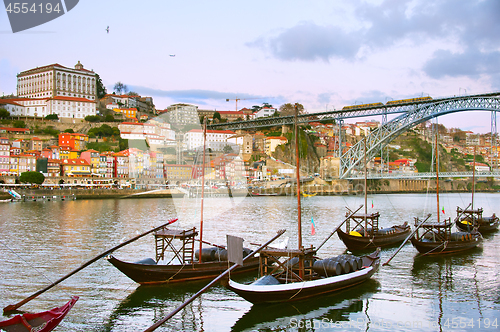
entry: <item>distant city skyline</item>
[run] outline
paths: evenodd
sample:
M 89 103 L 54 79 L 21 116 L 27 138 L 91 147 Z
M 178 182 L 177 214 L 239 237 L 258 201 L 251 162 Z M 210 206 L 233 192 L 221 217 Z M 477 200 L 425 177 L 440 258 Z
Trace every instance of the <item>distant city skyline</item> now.
M 237 3 L 230 1 L 165 2 L 152 0 L 145 3 L 87 0 L 56 20 L 25 31 L 12 34 L 5 10 L 0 11 L 0 32 L 3 46 L 0 57 L 0 94 L 16 93 L 16 74 L 28 69 L 55 63 L 71 68 L 79 61 L 87 68 L 99 74 L 109 93 L 117 81 L 123 82 L 130 90 L 153 98 L 157 109 L 164 109 L 174 103 L 191 103 L 202 109 L 235 110 L 235 98 L 239 98 L 238 109 L 268 102 L 277 108 L 284 103 L 300 102 L 309 113 L 342 108 L 347 105 L 381 102 L 429 95 L 434 98 L 500 91 L 500 19 L 500 2 L 494 0 L 474 1 L 441 0 L 430 2 L 421 0 L 409 1 L 381 0 L 375 1 L 254 1 L 250 3 Z M 490 132 L 490 112 L 462 112 L 438 118 L 439 122 L 451 127 L 482 133 Z

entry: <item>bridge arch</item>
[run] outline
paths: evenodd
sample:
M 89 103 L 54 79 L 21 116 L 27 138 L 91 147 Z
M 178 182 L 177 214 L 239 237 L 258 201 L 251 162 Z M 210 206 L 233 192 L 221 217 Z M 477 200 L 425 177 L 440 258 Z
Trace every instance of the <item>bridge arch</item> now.
M 367 161 L 374 157 L 379 151 L 402 133 L 415 126 L 430 119 L 448 114 L 465 111 L 491 111 L 495 112 L 500 111 L 500 97 L 496 96 L 484 96 L 472 97 L 468 96 L 466 97 L 457 97 L 419 105 L 412 110 L 400 115 L 384 125 L 376 129 L 341 156 L 340 161 L 340 178 L 345 178 L 350 176 L 353 170 L 361 167 L 364 163 L 365 147 L 365 140 Z

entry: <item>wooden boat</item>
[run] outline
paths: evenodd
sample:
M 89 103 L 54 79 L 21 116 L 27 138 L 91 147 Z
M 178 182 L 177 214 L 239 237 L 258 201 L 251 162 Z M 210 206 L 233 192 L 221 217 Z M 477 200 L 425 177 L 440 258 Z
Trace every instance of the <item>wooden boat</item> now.
M 310 265 L 308 270 L 301 279 L 295 271 L 285 266 L 289 261 L 277 264 L 285 267 L 276 273 L 265 275 L 254 282 L 248 285 L 229 280 L 226 287 L 253 304 L 285 302 L 302 300 L 323 294 L 335 292 L 361 283 L 369 279 L 378 269 L 380 262 L 380 249 L 369 255 L 361 257 L 362 266 L 358 269 L 351 271 L 352 266 L 346 268 L 348 272 L 342 274 L 342 258 L 355 259 L 353 255 L 345 255 L 351 257 L 338 257 L 321 260 L 315 260 L 311 259 L 315 252 L 306 250 L 284 250 L 279 251 L 265 248 L 261 253 L 263 260 L 269 262 L 274 261 L 277 256 L 286 257 L 291 255 L 294 257 L 303 256 L 305 265 Z M 267 265 L 264 269 L 272 267 Z
M 7 320 L 0 322 L 0 330 L 8 332 L 27 332 L 31 331 L 42 332 L 46 332 L 51 331 L 60 324 L 60 323 L 74 305 L 79 298 L 78 296 L 73 296 L 71 300 L 64 305 L 47 311 L 36 313 L 26 313 L 19 315 L 17 315 Z
M 413 245 L 420 253 L 427 254 L 444 254 L 468 250 L 476 247 L 483 241 L 481 234 L 475 229 L 470 232 L 451 232 L 452 224 L 451 217 L 443 222 L 424 222 L 421 227 L 422 232 L 418 232 L 410 240 Z M 415 226 L 421 222 L 415 217 Z
M 183 231 L 164 228 L 154 233 L 156 245 L 156 259 L 149 258 L 136 262 L 126 262 L 111 256 L 107 258 L 110 263 L 131 279 L 140 284 L 156 284 L 191 281 L 206 279 L 213 279 L 228 269 L 227 252 L 224 248 L 218 247 L 202 248 L 202 261 L 199 260 L 199 251 L 195 252 L 194 249 L 195 238 L 197 233 L 195 228 Z M 242 266 L 237 268 L 233 273 L 243 273 L 258 269 L 259 263 L 259 257 L 250 259 Z M 173 256 L 167 264 L 157 264 L 161 260 L 165 260 L 167 251 L 173 253 Z M 245 257 L 251 251 L 245 248 L 243 254 Z M 180 242 L 180 248 L 174 245 L 174 240 Z M 178 260 L 177 264 L 172 264 L 173 260 Z
M 278 196 L 278 193 L 263 193 L 255 192 L 251 192 L 251 195 L 254 196 Z
M 401 225 L 395 225 L 388 228 L 384 228 L 380 229 L 378 226 L 378 221 L 380 214 L 377 212 L 370 214 L 359 214 L 350 216 L 346 224 L 346 230 L 345 232 L 338 228 L 337 232 L 339 237 L 350 251 L 355 251 L 371 249 L 379 247 L 387 247 L 396 245 L 404 241 L 411 231 L 410 227 L 407 222 Z M 360 226 L 366 222 L 367 227 Z
M 305 197 L 312 197 L 316 196 L 317 193 L 310 193 L 302 192 L 302 195 Z
M 455 224 L 458 229 L 464 231 L 471 231 L 475 226 L 479 232 L 482 233 L 490 232 L 498 230 L 500 223 L 500 219 L 494 214 L 489 217 L 483 217 L 483 208 L 475 209 L 466 209 L 464 210 L 457 206 L 457 216 L 455 219 Z
M 155 239 L 156 259 L 149 258 L 133 263 L 120 260 L 112 256 L 107 258 L 110 263 L 123 273 L 133 280 L 141 284 L 155 284 L 191 281 L 205 279 L 213 279 L 228 269 L 227 251 L 221 245 L 210 248 L 203 248 L 203 244 L 209 242 L 203 241 L 203 206 L 205 185 L 201 185 L 201 195 L 200 230 L 198 239 L 196 228 L 185 230 L 177 230 L 164 227 L 154 233 Z M 241 273 L 257 269 L 259 264 L 259 258 L 251 257 L 244 265 L 237 268 L 233 273 Z M 203 134 L 204 140 L 201 184 L 205 184 L 206 124 L 205 120 Z M 165 260 L 167 257 L 166 253 L 172 254 L 169 261 L 165 264 L 158 264 L 160 260 Z M 195 252 L 195 241 L 199 241 L 199 251 Z M 252 251 L 244 248 L 243 256 Z M 181 244 L 176 246 L 174 241 L 178 241 Z
M 305 248 L 302 244 L 300 190 L 300 185 L 298 139 L 296 139 L 295 144 L 297 189 L 296 193 L 298 208 L 298 248 L 294 250 L 290 249 L 264 248 L 260 253 L 260 273 L 262 277 L 250 284 L 241 284 L 230 279 L 227 283 L 226 287 L 250 302 L 257 304 L 295 301 L 341 290 L 361 283 L 369 279 L 378 269 L 380 262 L 380 248 L 370 255 L 366 255 L 361 258 L 350 255 L 343 255 L 323 260 L 316 258 L 317 251 L 314 247 Z M 295 120 L 295 137 L 298 138 L 297 113 L 296 109 Z
M 345 225 L 345 232 L 339 228 L 337 232 L 339 237 L 344 243 L 350 251 L 355 251 L 371 249 L 379 247 L 387 247 L 396 245 L 404 241 L 411 231 L 410 227 L 407 222 L 401 225 L 394 225 L 388 228 L 379 228 L 379 212 L 368 214 L 367 207 L 367 171 L 366 148 L 366 140 L 365 140 L 364 163 L 364 214 L 353 214 L 350 210 L 346 214 L 347 219 Z
M 455 222 L 457 229 L 464 231 L 470 231 L 475 227 L 481 233 L 490 232 L 498 230 L 500 219 L 494 214 L 490 217 L 483 217 L 483 208 L 474 209 L 475 178 L 475 164 L 476 146 L 474 146 L 473 173 L 472 190 L 471 205 L 471 209 L 462 209 L 459 207 L 457 207 L 457 217 L 455 218 Z
M 410 240 L 413 245 L 420 253 L 428 255 L 444 254 L 468 250 L 477 247 L 482 241 L 482 237 L 475 227 L 471 232 L 451 232 L 452 223 L 450 218 L 441 221 L 439 207 L 439 162 L 437 145 L 437 133 L 436 136 L 436 187 L 437 209 L 437 222 L 420 221 L 418 218 L 415 218 L 415 224 L 418 228 L 414 235 Z

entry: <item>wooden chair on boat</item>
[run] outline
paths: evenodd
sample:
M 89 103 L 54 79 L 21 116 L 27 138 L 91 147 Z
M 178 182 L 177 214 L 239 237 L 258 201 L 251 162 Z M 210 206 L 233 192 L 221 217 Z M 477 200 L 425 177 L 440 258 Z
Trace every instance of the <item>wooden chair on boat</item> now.
M 194 264 L 194 246 L 195 238 L 198 233 L 194 226 L 192 229 L 182 230 L 163 228 L 154 233 L 155 238 L 156 258 L 156 262 L 165 259 L 165 252 L 169 251 L 173 253 L 173 256 L 167 264 L 172 262 L 176 257 L 181 264 Z M 180 247 L 176 247 L 173 242 L 175 240 L 180 240 Z
M 266 248 L 261 251 L 259 260 L 260 266 L 260 275 L 272 275 L 277 279 L 284 282 L 294 282 L 312 279 L 315 274 L 312 268 L 315 257 L 316 251 L 312 246 L 309 248 L 298 250 L 270 248 Z
M 346 234 L 368 237 L 372 237 L 378 233 L 379 227 L 379 219 L 380 215 L 379 212 L 368 214 L 356 214 L 349 217 L 346 222 Z M 349 210 L 346 214 L 346 218 L 353 212 Z M 352 234 L 352 232 L 357 232 L 357 234 Z M 351 221 L 353 225 L 351 228 Z
M 422 233 L 416 232 L 416 240 L 421 241 L 429 240 L 433 242 L 445 242 L 451 240 L 451 227 L 452 225 L 450 217 L 442 222 L 426 222 L 420 227 L 423 229 Z M 417 226 L 420 222 L 418 218 L 415 218 L 415 226 Z

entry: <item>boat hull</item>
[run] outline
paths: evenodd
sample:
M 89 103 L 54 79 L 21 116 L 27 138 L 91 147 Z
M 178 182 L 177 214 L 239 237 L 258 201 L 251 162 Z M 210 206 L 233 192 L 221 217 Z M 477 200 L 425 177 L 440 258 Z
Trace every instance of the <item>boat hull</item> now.
M 410 235 L 411 231 L 409 226 L 404 227 L 402 226 L 393 226 L 395 232 L 391 234 L 376 235 L 372 238 L 368 237 L 363 237 L 350 235 L 346 233 L 339 229 L 337 232 L 339 237 L 350 251 L 358 251 L 363 250 L 374 249 L 378 247 L 387 247 L 391 246 L 396 245 L 402 242 Z
M 496 231 L 498 230 L 500 223 L 500 219 L 496 217 L 495 218 L 491 218 L 491 220 L 486 220 L 482 219 L 478 221 L 478 230 L 480 233 L 484 233 Z M 458 220 L 455 223 L 457 228 L 462 231 L 468 232 L 467 231 L 472 231 L 472 226 L 465 224 Z
M 213 279 L 228 269 L 230 266 L 227 261 L 208 262 L 185 265 L 154 265 L 133 263 L 121 261 L 113 256 L 109 256 L 108 261 L 123 273 L 131 279 L 140 284 L 157 284 L 170 283 L 208 279 Z M 259 258 L 250 258 L 241 266 L 235 269 L 231 274 L 243 273 L 257 270 L 259 266 Z
M 347 288 L 352 287 L 369 279 L 378 270 L 380 263 L 380 257 L 378 251 L 376 255 L 373 259 L 363 258 L 363 268 L 354 272 L 336 276 L 321 278 L 305 281 L 272 285 L 256 285 L 252 284 L 248 285 L 238 283 L 232 280 L 225 286 L 246 300 L 254 304 L 288 302 L 301 300 L 317 296 L 322 294 L 331 293 Z
M 420 253 L 425 254 L 430 254 L 434 255 L 443 254 L 453 253 L 472 249 L 476 247 L 482 243 L 482 236 L 478 233 L 473 235 L 471 240 L 463 241 L 448 241 L 444 242 L 440 241 L 439 242 L 431 241 L 418 241 L 415 237 L 411 238 L 411 243 Z
M 5 321 L 0 322 L 0 330 L 8 332 L 15 332 L 20 331 L 24 332 L 28 331 L 47 332 L 51 331 L 60 324 L 60 323 L 77 301 L 79 297 L 74 295 L 71 300 L 64 305 L 45 312 L 35 313 L 26 313 L 21 315 L 17 315 Z M 29 324 L 29 327 L 26 325 Z

